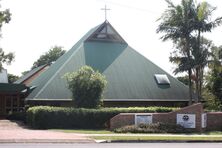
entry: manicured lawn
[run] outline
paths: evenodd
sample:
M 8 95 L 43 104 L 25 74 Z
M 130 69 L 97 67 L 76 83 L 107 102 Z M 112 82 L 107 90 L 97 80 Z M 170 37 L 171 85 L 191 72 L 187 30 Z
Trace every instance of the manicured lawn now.
M 53 129 L 51 130 L 59 131 L 67 133 L 75 133 L 90 134 L 117 134 L 119 133 L 115 133 L 111 131 L 104 129 Z M 187 135 L 222 135 L 222 131 L 213 131 L 211 132 L 205 132 L 200 134 L 198 133 L 194 133 L 184 134 Z M 157 133 L 147 133 L 150 135 L 155 134 L 159 134 Z M 161 135 L 168 135 L 164 133 L 161 134 L 162 133 L 160 133 Z M 184 135 L 182 134 L 174 134 L 177 135 Z M 171 135 L 173 135 L 172 133 Z
M 144 140 L 154 141 L 158 140 L 159 141 L 207 141 L 205 140 L 210 141 L 222 141 L 222 137 L 205 137 L 189 136 L 91 136 L 92 139 L 99 140 L 121 141 L 125 140 L 123 141 L 134 141 L 132 140 L 139 141 L 146 141 Z
M 115 133 L 104 129 L 54 129 L 52 130 L 59 131 L 67 133 L 75 133 L 90 134 L 113 134 Z
M 222 135 L 222 131 L 213 131 L 211 132 L 206 132 L 202 134 L 211 135 Z
M 130 133 L 126 134 L 119 134 L 103 129 L 52 129 L 55 131 L 59 131 L 67 133 L 74 133 L 89 134 L 88 136 L 93 139 L 98 140 L 118 141 L 162 141 L 222 141 L 222 133 L 221 131 L 207 132 L 200 134 L 196 133 L 186 134 L 159 134 L 161 135 L 155 134 L 141 134 L 143 135 L 138 134 L 134 134 Z M 89 135 L 91 134 L 101 134 L 101 136 L 96 135 Z

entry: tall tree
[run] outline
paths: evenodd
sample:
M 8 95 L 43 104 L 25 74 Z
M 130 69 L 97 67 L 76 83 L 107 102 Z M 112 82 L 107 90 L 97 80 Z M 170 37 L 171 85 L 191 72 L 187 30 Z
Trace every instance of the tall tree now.
M 210 61 L 208 65 L 208 68 L 207 75 L 205 75 L 205 84 L 203 88 L 203 95 L 202 93 L 203 98 L 205 101 L 205 105 L 207 109 L 212 110 L 220 110 L 221 112 L 222 106 L 222 66 L 221 62 L 222 56 L 221 57 L 222 46 L 220 47 L 212 46 L 211 51 L 212 55 Z
M 195 80 L 196 86 L 196 90 L 197 98 L 196 102 L 200 102 L 199 101 L 201 98 L 202 89 L 203 75 L 204 69 L 207 63 L 207 61 L 209 54 L 208 50 L 209 50 L 211 43 L 209 42 L 200 35 L 204 32 L 211 32 L 212 29 L 222 24 L 222 17 L 219 17 L 214 20 L 212 18 L 212 14 L 216 9 L 216 8 L 211 6 L 209 3 L 205 2 L 200 2 L 202 3 L 197 4 L 195 11 L 194 24 L 194 29 L 196 32 L 196 40 L 197 41 L 193 42 L 193 54 L 195 57 L 195 70 L 196 82 Z
M 198 102 L 201 100 L 202 96 L 202 88 L 204 72 L 205 67 L 210 63 L 209 58 L 211 58 L 212 54 L 209 49 L 213 46 L 212 41 L 210 41 L 204 38 L 202 38 L 201 44 L 201 48 L 198 48 L 198 38 L 196 37 L 194 37 L 192 43 L 192 54 L 194 58 L 194 65 L 193 69 L 195 86 L 196 97 L 197 96 L 195 101 Z
M 191 34 L 193 31 L 193 18 L 195 14 L 194 4 L 193 0 L 182 0 L 180 5 L 174 5 L 170 0 L 166 0 L 167 4 L 168 4 L 168 8 L 163 14 L 159 20 L 161 20 L 161 22 L 159 26 L 158 25 L 157 33 L 164 33 L 164 35 L 160 38 L 164 41 L 168 40 L 172 40 L 175 45 L 184 44 L 177 50 L 181 50 L 178 52 L 182 53 L 182 57 L 176 58 L 175 60 L 181 64 L 183 69 L 178 69 L 179 71 L 178 72 L 183 71 L 181 72 L 186 71 L 188 72 L 189 80 L 189 96 L 190 94 L 189 104 L 192 104 L 192 84 L 191 79 L 192 71 L 191 58 L 191 50 L 190 46 L 191 38 Z M 172 58 L 171 61 L 175 61 Z
M 0 48 L 0 72 L 3 67 L 3 63 L 9 64 L 13 61 L 14 57 L 14 55 L 15 54 L 11 53 L 6 54 L 3 50 L 4 49 Z M 9 9 L 5 9 L 7 10 L 0 10 L 0 38 L 1 36 L 1 29 L 3 25 L 3 24 L 8 23 L 9 23 L 9 22 L 11 19 L 11 15 L 9 11 Z M 1 4 L 0 7 L 1 9 Z
M 221 54 L 222 50 L 222 46 L 218 47 L 214 46 L 212 48 L 213 58 L 210 63 L 209 66 L 209 77 L 207 82 L 207 86 L 208 88 L 212 93 L 214 95 L 222 102 L 222 66 L 221 62 L 222 58 Z
M 42 65 L 46 64 L 50 64 L 55 61 L 67 51 L 63 50 L 61 46 L 55 46 L 53 47 L 49 50 L 49 51 L 42 55 L 41 55 L 39 59 L 35 62 L 34 63 L 31 69 L 33 69 Z
M 200 101 L 202 90 L 203 77 L 204 69 L 208 62 L 208 59 L 210 56 L 209 48 L 211 47 L 211 43 L 202 36 L 202 32 L 210 32 L 214 28 L 222 24 L 222 17 L 219 17 L 212 21 L 212 13 L 216 9 L 205 2 L 202 2 L 197 4 L 192 0 L 182 0 L 180 5 L 175 5 L 169 0 L 165 0 L 168 4 L 168 8 L 165 12 L 161 18 L 162 21 L 159 26 L 157 30 L 158 33 L 166 33 L 162 36 L 162 40 L 164 41 L 169 39 L 172 40 L 176 47 L 175 51 L 171 54 L 170 59 L 171 62 L 177 64 L 177 67 L 174 72 L 177 73 L 186 71 L 188 72 L 189 80 L 190 99 L 189 104 L 191 104 L 192 100 L 192 91 L 191 84 L 192 82 L 191 77 L 196 82 L 195 88 L 197 96 L 196 98 L 196 102 Z M 194 73 L 195 77 L 192 77 L 192 73 Z

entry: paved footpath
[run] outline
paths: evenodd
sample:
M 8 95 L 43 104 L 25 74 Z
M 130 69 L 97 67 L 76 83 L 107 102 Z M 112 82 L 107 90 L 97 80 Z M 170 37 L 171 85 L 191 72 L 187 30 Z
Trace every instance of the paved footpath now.
M 41 130 L 35 130 L 29 129 L 25 127 L 20 123 L 18 122 L 14 122 L 7 120 L 0 120 L 0 143 L 88 143 L 93 142 L 95 141 L 89 138 L 85 135 L 72 133 L 65 133 L 57 131 Z

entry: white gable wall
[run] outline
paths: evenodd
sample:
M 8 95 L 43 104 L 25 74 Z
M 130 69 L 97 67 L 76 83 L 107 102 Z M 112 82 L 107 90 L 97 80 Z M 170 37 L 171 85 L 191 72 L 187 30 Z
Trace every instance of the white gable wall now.
M 8 83 L 8 79 L 7 70 L 6 69 L 2 69 L 0 73 L 0 83 Z

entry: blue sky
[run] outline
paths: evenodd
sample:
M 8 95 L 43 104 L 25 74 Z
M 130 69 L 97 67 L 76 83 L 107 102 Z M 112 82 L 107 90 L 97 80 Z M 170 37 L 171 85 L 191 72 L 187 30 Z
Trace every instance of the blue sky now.
M 9 66 L 5 66 L 9 72 L 20 76 L 22 72 L 30 69 L 34 61 L 38 59 L 40 55 L 48 51 L 52 46 L 56 45 L 64 47 L 65 50 L 69 50 L 88 30 L 104 21 L 104 12 L 100 10 L 106 4 L 111 10 L 107 13 L 108 20 L 113 26 L 128 43 L 132 47 L 140 53 L 162 68 L 166 71 L 171 74 L 174 66 L 169 62 L 169 56 L 173 46 L 171 42 L 163 42 L 159 39 L 161 35 L 155 33 L 159 22 L 156 21 L 167 7 L 165 0 L 155 0 L 151 1 L 145 0 L 18 0 L 1 0 L 2 9 L 9 8 L 12 14 L 12 19 L 10 23 L 3 26 L 2 31 L 2 38 L 0 42 L 0 46 L 7 52 L 14 52 L 16 57 L 14 62 Z M 222 27 L 218 27 L 209 34 L 206 34 L 207 37 L 213 40 L 216 45 L 222 45 Z M 220 0 L 208 0 L 209 3 L 218 8 L 214 13 L 214 17 L 222 15 L 222 4 Z M 173 0 L 174 3 L 178 3 L 180 0 Z

